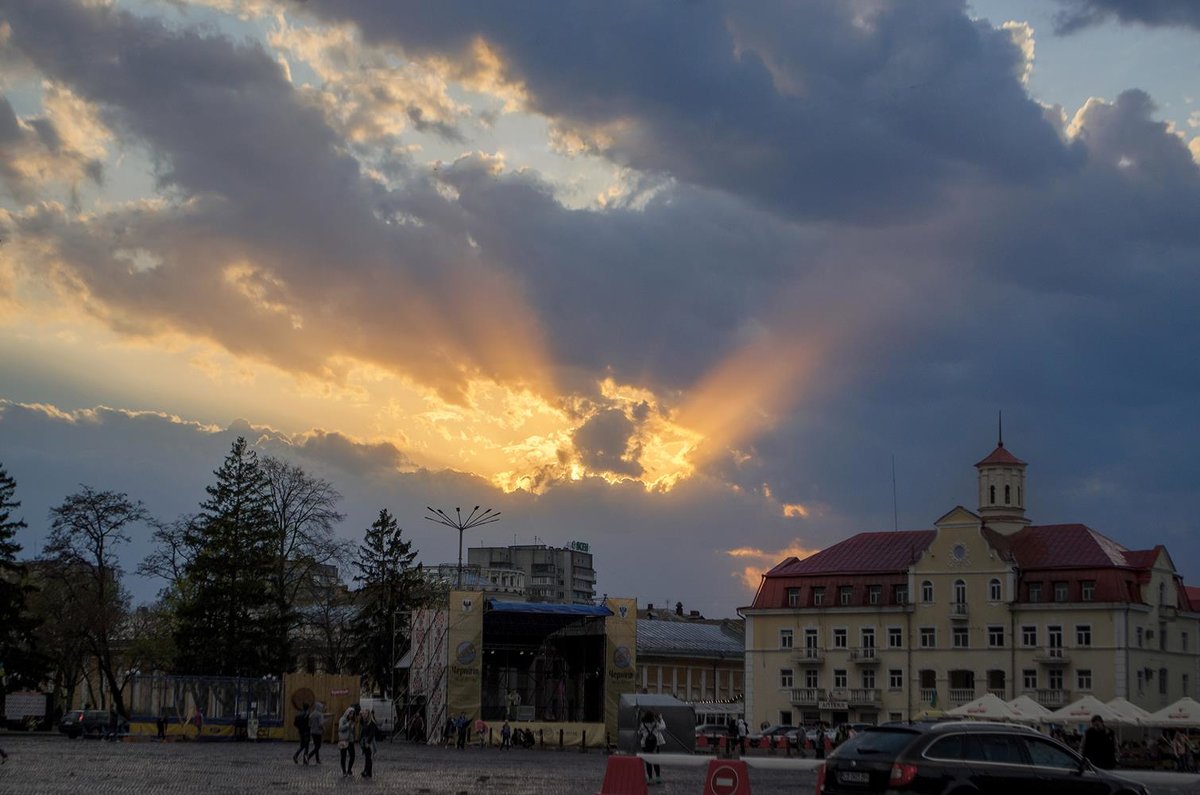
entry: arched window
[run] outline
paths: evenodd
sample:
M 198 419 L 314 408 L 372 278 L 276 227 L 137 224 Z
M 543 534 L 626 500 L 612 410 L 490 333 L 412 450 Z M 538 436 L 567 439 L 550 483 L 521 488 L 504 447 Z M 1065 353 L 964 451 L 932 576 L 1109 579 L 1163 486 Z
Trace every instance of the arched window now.
M 1022 497 L 1022 488 L 1018 484 L 1017 489 L 1017 506 L 1023 506 Z
M 1011 504 L 1011 488 L 1009 485 L 1005 485 L 1004 490 L 1004 501 L 1006 505 Z
M 1001 581 L 997 578 L 992 578 L 989 583 L 989 600 L 996 602 L 1001 601 L 1002 597 Z
M 933 583 L 927 580 L 922 582 L 921 587 L 921 598 L 922 602 L 929 603 L 933 602 L 934 594 Z
M 967 599 L 966 583 L 960 579 L 954 582 L 954 602 L 960 604 L 966 603 Z
M 996 502 L 996 489 L 994 485 L 989 487 L 990 504 L 994 505 Z
M 1160 583 L 1159 586 L 1159 600 L 1158 598 L 1159 605 L 1166 605 L 1166 583 Z

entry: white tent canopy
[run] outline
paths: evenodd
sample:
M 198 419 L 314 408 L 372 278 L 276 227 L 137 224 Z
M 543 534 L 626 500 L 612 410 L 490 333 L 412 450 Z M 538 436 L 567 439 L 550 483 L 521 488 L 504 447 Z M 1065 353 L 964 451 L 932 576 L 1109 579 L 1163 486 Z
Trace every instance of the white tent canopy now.
M 1158 711 L 1151 713 L 1142 721 L 1144 725 L 1184 728 L 1200 728 L 1200 703 L 1189 697 L 1185 697 Z
M 1038 723 L 1045 722 L 1051 711 L 1027 695 L 1020 695 L 1007 704 L 1021 716 L 1016 721 L 1024 723 Z
M 1023 715 L 997 696 L 991 693 L 986 694 L 964 705 L 947 711 L 947 715 L 958 717 L 987 720 L 1018 721 Z
M 1107 724 L 1122 725 L 1136 725 L 1137 721 L 1133 721 L 1092 695 L 1088 695 L 1052 713 L 1045 717 L 1045 721 L 1050 723 L 1073 724 L 1087 723 L 1095 716 L 1100 716 Z
M 1111 708 L 1125 716 L 1129 725 L 1142 725 L 1150 714 L 1147 710 L 1133 703 L 1122 697 L 1117 697 L 1106 703 Z

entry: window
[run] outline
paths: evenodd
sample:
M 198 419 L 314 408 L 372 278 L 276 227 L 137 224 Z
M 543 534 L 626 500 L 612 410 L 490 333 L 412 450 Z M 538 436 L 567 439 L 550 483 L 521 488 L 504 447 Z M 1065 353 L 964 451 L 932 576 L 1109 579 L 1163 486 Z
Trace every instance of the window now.
M 1033 765 L 1038 767 L 1055 768 L 1063 770 L 1078 771 L 1079 764 L 1076 758 L 1060 747 L 1037 737 L 1024 737 L 1024 741 Z
M 893 600 L 894 604 L 901 605 L 908 603 L 908 594 L 907 585 L 897 585 L 893 587 Z
M 1053 585 L 1055 602 L 1066 602 L 1068 599 L 1068 583 L 1063 581 L 1056 581 Z
M 851 586 L 839 586 L 838 591 L 839 605 L 843 606 L 847 606 L 851 604 L 853 589 Z
M 1062 690 L 1063 688 L 1064 675 L 1062 669 L 1051 669 L 1048 673 L 1048 685 L 1050 690 Z
M 932 627 L 921 627 L 919 631 L 920 643 L 920 648 L 936 648 L 936 628 Z
M 1167 695 L 1168 689 L 1168 684 L 1167 680 L 1168 672 L 1167 668 L 1160 668 L 1158 672 L 1159 688 L 1159 695 Z
M 1136 672 L 1137 686 L 1137 693 L 1141 696 L 1144 692 L 1144 674 L 1143 670 L 1139 668 Z
M 988 628 L 988 646 L 993 648 L 1004 647 L 1004 627 L 1000 625 L 990 625 Z
M 1058 657 L 1062 656 L 1063 639 L 1062 626 L 1047 626 L 1047 637 L 1050 656 Z
M 962 759 L 964 735 L 956 734 L 937 740 L 925 751 L 924 755 L 930 759 L 958 761 Z
M 1028 602 L 1035 603 L 1042 601 L 1042 584 L 1039 582 L 1034 582 L 1027 585 Z
M 1144 629 L 1141 627 L 1136 627 L 1136 645 L 1140 648 L 1144 646 Z
M 789 649 L 793 648 L 793 629 L 779 629 L 779 648 L 784 649 Z
M 1090 647 L 1092 643 L 1091 625 L 1076 625 L 1076 645 L 1079 647 Z
M 844 628 L 833 629 L 833 647 L 836 649 L 845 649 L 848 647 L 847 638 L 847 630 Z
M 954 586 L 954 602 L 958 604 L 963 604 L 967 602 L 966 585 L 964 581 L 960 579 L 955 581 Z
M 903 645 L 903 635 L 901 627 L 888 627 L 887 631 L 888 635 L 888 648 L 901 648 Z
M 1167 631 L 1165 622 L 1159 622 L 1159 649 L 1165 651 L 1166 649 Z
M 814 649 L 814 650 L 818 648 L 818 630 L 813 628 L 809 628 L 805 630 L 805 649 Z
M 932 581 L 927 580 L 922 582 L 921 587 L 921 598 L 922 602 L 929 603 L 933 602 L 934 598 L 934 591 Z
M 800 598 L 801 588 L 786 588 L 787 602 L 787 607 L 800 607 Z
M 1036 669 L 1026 669 L 1022 671 L 1023 688 L 1028 691 L 1032 691 L 1038 689 L 1038 673 Z
M 825 587 L 821 586 L 816 586 L 812 588 L 812 600 L 813 606 L 822 606 L 824 602 Z
M 780 725 L 792 725 L 792 710 L 781 710 L 779 714 L 780 718 Z
M 844 669 L 834 669 L 834 688 L 843 689 L 847 687 L 847 671 Z
M 989 503 L 993 505 L 996 503 L 996 489 L 994 485 L 989 487 Z
M 889 669 L 888 675 L 889 679 L 889 690 L 902 690 L 904 685 L 902 669 Z
M 1005 484 L 1004 489 L 1004 501 L 1005 505 L 1011 504 L 1011 486 Z
M 793 687 L 793 669 L 788 668 L 780 669 L 780 687 L 782 688 L 789 689 Z
M 1077 672 L 1077 688 L 1081 691 L 1090 691 L 1092 688 L 1092 673 L 1090 669 L 1079 669 Z
M 1037 627 L 1032 625 L 1023 625 L 1021 629 L 1022 633 L 1022 646 L 1027 647 L 1035 647 L 1038 643 L 1038 634 Z
M 876 673 L 874 669 L 863 669 L 861 679 L 863 689 L 874 689 L 876 686 Z
M 965 760 L 972 762 L 985 762 L 1020 765 L 1025 764 L 1021 737 L 1014 735 L 981 733 L 965 736 Z
M 805 670 L 804 672 L 805 688 L 816 689 L 819 685 L 818 670 L 810 668 Z
M 954 648 L 969 648 L 968 627 L 954 627 L 952 631 L 952 644 Z
M 1081 584 L 1081 601 L 1091 601 L 1094 599 L 1095 587 L 1095 581 L 1083 581 Z
M 995 602 L 1002 601 L 1002 591 L 1000 579 L 994 578 L 989 581 L 989 600 Z
M 868 603 L 871 605 L 877 605 L 881 603 L 882 587 L 879 585 L 870 585 L 867 590 L 868 598 Z
M 865 649 L 875 649 L 875 629 L 870 627 L 861 628 L 861 646 Z

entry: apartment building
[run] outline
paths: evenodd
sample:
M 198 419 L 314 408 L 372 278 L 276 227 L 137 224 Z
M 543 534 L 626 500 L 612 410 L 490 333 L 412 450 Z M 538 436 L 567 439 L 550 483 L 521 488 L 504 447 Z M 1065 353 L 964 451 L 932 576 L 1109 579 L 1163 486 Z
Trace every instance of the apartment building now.
M 1200 589 L 1185 586 L 1164 546 L 1132 551 L 1083 524 L 1033 525 L 1026 517 L 1026 464 L 1006 450 L 1002 442 L 977 465 L 978 510 L 956 506 L 925 530 L 858 534 L 802 560 L 788 557 L 765 575 L 752 605 L 740 611 L 746 620 L 745 653 L 746 711 L 751 724 L 902 720 L 962 705 L 989 691 L 1007 700 L 1025 693 L 1052 710 L 1088 693 L 1106 701 L 1118 696 L 1153 711 L 1185 695 L 1200 695 Z
M 573 541 L 565 547 L 554 547 L 543 544 L 517 545 L 501 547 L 474 547 L 468 549 L 467 565 L 481 569 L 514 570 L 524 573 L 525 597 L 532 602 L 544 602 L 590 604 L 594 602 L 596 576 L 588 543 Z

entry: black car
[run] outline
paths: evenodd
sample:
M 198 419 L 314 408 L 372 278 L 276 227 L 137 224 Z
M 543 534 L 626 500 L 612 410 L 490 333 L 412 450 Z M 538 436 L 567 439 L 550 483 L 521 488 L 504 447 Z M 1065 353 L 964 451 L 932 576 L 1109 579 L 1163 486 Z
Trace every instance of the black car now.
M 67 711 L 59 722 L 59 731 L 71 738 L 86 736 L 102 737 L 109 732 L 110 714 L 107 710 L 76 710 Z M 118 734 L 128 734 L 129 726 L 127 721 L 122 718 L 118 717 Z
M 867 727 L 839 746 L 818 771 L 816 795 L 865 795 L 869 793 L 900 793 L 953 795 L 1150 795 L 1143 785 L 1097 768 L 1062 744 L 1025 726 L 979 722 L 941 722 Z

